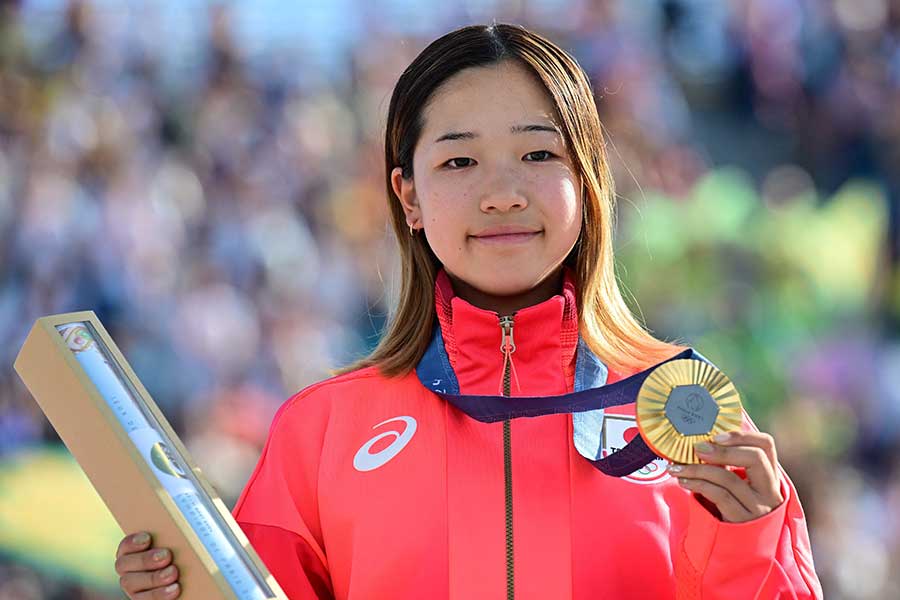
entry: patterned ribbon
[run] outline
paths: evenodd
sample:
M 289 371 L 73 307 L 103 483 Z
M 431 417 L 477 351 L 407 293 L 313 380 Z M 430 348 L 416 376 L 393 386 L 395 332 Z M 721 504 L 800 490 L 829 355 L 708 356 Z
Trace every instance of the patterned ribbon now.
M 694 359 L 709 362 L 701 355 L 690 348 L 648 369 L 611 384 L 561 395 L 534 397 L 517 397 L 459 394 L 458 381 L 444 349 L 440 328 L 436 326 L 432 341 L 416 368 L 417 375 L 422 385 L 469 416 L 481 422 L 489 423 L 512 419 L 566 413 L 578 413 L 634 403 L 643 383 L 653 370 L 665 363 L 680 359 Z M 642 436 L 638 435 L 620 450 L 598 460 L 585 459 L 606 475 L 620 477 L 628 475 L 652 462 L 658 457 L 646 444 Z M 579 345 L 579 351 L 587 348 L 583 345 Z

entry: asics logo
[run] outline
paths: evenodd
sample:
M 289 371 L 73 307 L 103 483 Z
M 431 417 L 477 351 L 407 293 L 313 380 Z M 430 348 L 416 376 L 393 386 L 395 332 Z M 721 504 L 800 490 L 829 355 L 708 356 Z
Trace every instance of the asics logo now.
M 374 430 L 390 422 L 401 421 L 407 425 L 402 433 L 391 430 L 378 434 L 365 443 L 357 452 L 353 460 L 353 467 L 360 472 L 366 472 L 379 468 L 395 457 L 411 440 L 417 429 L 417 422 L 413 417 L 401 416 L 384 421 L 373 427 Z M 384 437 L 395 436 L 394 440 L 389 446 L 374 454 L 370 453 L 371 447 Z

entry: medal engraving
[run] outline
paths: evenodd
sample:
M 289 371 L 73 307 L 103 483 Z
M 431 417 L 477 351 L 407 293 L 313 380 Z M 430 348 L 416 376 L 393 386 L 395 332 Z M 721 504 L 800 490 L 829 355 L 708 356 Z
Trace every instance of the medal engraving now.
M 719 412 L 719 408 L 707 390 L 702 385 L 692 384 L 676 386 L 669 395 L 665 410 L 666 416 L 678 432 L 684 435 L 696 435 L 707 434 L 712 429 Z

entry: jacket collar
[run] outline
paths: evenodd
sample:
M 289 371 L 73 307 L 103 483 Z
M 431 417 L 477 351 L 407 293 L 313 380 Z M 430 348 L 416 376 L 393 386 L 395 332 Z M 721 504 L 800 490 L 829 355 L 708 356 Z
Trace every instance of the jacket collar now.
M 564 279 L 561 292 L 540 303 L 519 310 L 513 316 L 513 336 L 516 349 L 510 356 L 516 377 L 510 382 L 510 396 L 533 396 L 562 394 L 573 390 L 576 349 L 578 345 L 578 315 L 574 275 L 568 267 L 564 267 Z M 502 331 L 497 312 L 479 308 L 455 295 L 448 275 L 442 267 L 438 272 L 435 284 L 435 306 L 444 346 L 462 394 L 492 394 L 499 395 L 504 374 L 504 354 L 501 349 Z

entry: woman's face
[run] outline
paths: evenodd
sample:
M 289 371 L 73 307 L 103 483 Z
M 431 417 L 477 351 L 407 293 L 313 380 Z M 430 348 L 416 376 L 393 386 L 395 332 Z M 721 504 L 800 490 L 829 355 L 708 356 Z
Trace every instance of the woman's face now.
M 523 67 L 512 60 L 493 65 L 464 69 L 439 87 L 423 112 L 423 129 L 413 154 L 413 177 L 405 181 L 398 166 L 391 173 L 392 185 L 405 210 L 408 223 L 424 231 L 431 248 L 453 280 L 461 281 L 484 294 L 503 297 L 523 294 L 550 280 L 578 240 L 582 218 L 582 188 L 555 116 L 555 108 L 544 87 Z

